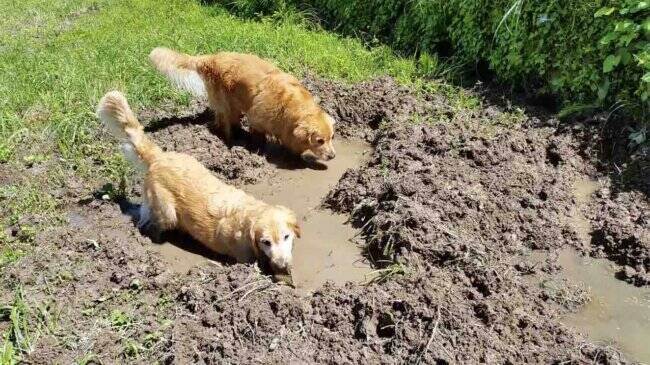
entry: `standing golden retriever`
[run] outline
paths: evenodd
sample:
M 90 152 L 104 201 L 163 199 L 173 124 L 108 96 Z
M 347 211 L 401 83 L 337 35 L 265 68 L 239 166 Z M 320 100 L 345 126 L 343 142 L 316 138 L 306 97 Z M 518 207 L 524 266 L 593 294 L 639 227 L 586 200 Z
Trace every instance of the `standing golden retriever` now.
M 179 229 L 188 233 L 200 242 L 217 253 L 229 256 L 240 262 L 252 262 L 259 259 L 269 264 L 275 274 L 291 274 L 293 237 L 299 237 L 300 233 L 295 214 L 287 208 L 267 204 L 221 181 L 194 158 L 185 154 L 173 152 L 164 152 L 145 135 L 142 127 L 131 110 L 125 98 L 121 93 L 114 91 L 106 94 L 101 100 L 97 109 L 98 116 L 110 131 L 123 142 L 123 149 L 128 158 L 143 165 L 146 172 L 144 183 L 144 202 L 140 210 L 139 226 L 153 225 L 159 231 Z
M 178 53 L 166 48 L 155 48 L 150 54 L 150 58 L 155 67 L 181 89 L 189 91 L 195 95 L 208 98 L 209 104 L 215 113 L 216 123 L 220 128 L 226 141 L 230 142 L 232 125 L 239 126 L 242 115 L 246 114 L 250 123 L 251 134 L 258 137 L 272 136 L 291 151 L 302 156 L 306 160 L 320 159 L 329 160 L 335 157 L 335 152 L 332 142 L 334 131 L 334 119 L 322 110 L 314 98 L 295 77 L 281 71 L 270 63 L 254 55 L 228 52 L 221 52 L 213 55 L 193 56 Z

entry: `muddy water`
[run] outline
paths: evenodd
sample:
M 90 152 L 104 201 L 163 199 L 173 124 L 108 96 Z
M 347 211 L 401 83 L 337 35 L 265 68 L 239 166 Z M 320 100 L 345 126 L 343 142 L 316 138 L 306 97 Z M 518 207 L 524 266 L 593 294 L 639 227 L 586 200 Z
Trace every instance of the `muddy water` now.
M 242 186 L 243 190 L 268 203 L 285 205 L 295 211 L 301 222 L 302 237 L 294 242 L 294 257 L 293 280 L 297 289 L 303 293 L 319 287 L 327 281 L 342 284 L 348 281 L 363 281 L 370 270 L 360 253 L 360 249 L 350 241 L 357 234 L 356 230 L 346 223 L 346 216 L 319 209 L 322 200 L 347 169 L 359 166 L 370 147 L 362 142 L 340 141 L 335 144 L 337 156 L 334 160 L 327 162 L 327 169 L 296 168 L 286 161 L 286 157 L 276 150 L 270 150 L 271 162 L 278 167 L 267 181 L 252 185 Z M 153 249 L 161 254 L 169 263 L 174 271 L 184 273 L 196 265 L 204 262 L 214 256 L 195 242 L 186 242 L 191 239 L 179 235 L 166 240 L 163 244 L 153 245 Z
M 365 143 L 346 141 L 338 141 L 335 145 L 337 157 L 327 163 L 327 170 L 303 169 L 280 169 L 266 182 L 243 187 L 244 190 L 269 203 L 285 205 L 294 210 L 301 221 L 302 237 L 294 242 L 294 255 L 293 279 L 298 291 L 305 292 L 317 288 L 329 280 L 339 285 L 349 281 L 363 281 L 370 270 L 360 253 L 360 249 L 350 240 L 359 232 L 346 223 L 346 217 L 326 210 L 319 209 L 322 200 L 340 178 L 346 170 L 360 165 L 369 148 Z
M 572 216 L 572 225 L 585 246 L 590 245 L 590 236 L 591 228 L 589 222 L 580 211 L 580 207 L 588 203 L 591 199 L 592 194 L 596 192 L 599 187 L 598 181 L 586 179 L 576 181 L 573 187 L 573 191 L 576 203 Z
M 650 288 L 638 288 L 615 278 L 614 274 L 616 270 L 609 261 L 582 256 L 572 250 L 565 250 L 560 253 L 559 262 L 563 269 L 562 275 L 573 282 L 580 282 L 589 288 L 591 301 L 581 307 L 579 311 L 564 318 L 564 323 L 579 330 L 588 336 L 592 341 L 604 343 L 612 343 L 624 353 L 630 359 L 650 364 Z
M 582 283 L 589 288 L 591 301 L 579 309 L 579 311 L 564 318 L 564 323 L 577 329 L 587 335 L 594 342 L 613 343 L 630 359 L 650 364 L 650 288 L 638 288 L 615 278 L 616 267 L 608 260 L 583 257 L 573 250 L 567 249 L 560 253 L 559 262 L 563 269 L 561 275 L 575 283 Z M 572 223 L 585 245 L 589 245 L 589 233 L 591 229 L 588 221 L 580 212 L 579 207 L 589 202 L 591 196 L 598 188 L 598 181 L 584 180 L 574 184 L 574 192 L 577 205 L 573 216 Z

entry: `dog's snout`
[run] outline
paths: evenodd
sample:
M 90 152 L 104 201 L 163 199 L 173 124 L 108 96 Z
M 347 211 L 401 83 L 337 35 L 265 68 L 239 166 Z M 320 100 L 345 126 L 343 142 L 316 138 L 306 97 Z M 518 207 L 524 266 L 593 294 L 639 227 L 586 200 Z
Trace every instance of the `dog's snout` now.
M 286 275 L 291 275 L 292 273 L 292 267 L 290 264 L 284 263 L 280 265 L 273 265 L 273 270 L 275 274 Z
M 335 158 L 336 155 L 335 152 L 331 152 L 327 154 L 326 157 L 327 160 L 331 160 Z

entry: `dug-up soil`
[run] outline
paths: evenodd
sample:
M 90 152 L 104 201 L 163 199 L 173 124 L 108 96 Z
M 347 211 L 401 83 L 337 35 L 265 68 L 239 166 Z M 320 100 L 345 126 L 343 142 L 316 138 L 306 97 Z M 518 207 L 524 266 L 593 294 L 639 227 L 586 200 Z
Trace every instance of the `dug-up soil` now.
M 558 129 L 556 119 L 541 115 L 522 115 L 520 123 L 507 123 L 509 108 L 484 102 L 479 108 L 460 109 L 442 95 L 419 95 L 396 84 L 391 78 L 381 78 L 351 87 L 309 76 L 304 83 L 322 99 L 322 104 L 338 121 L 338 138 L 363 139 L 375 148 L 363 166 L 349 170 L 323 199 L 323 207 L 348 215 L 351 224 L 360 229 L 366 258 L 385 274 L 370 283 L 327 284 L 306 295 L 272 281 L 256 267 L 217 261 L 199 265 L 186 274 L 175 273 L 151 248 L 154 243 L 136 229 L 127 213 L 129 204 L 69 193 L 67 223 L 37 236 L 35 252 L 5 269 L 0 298 L 10 303 L 19 286 L 26 301 L 40 304 L 59 319 L 53 328 L 44 328 L 27 360 L 35 364 L 70 363 L 84 359 L 106 364 L 127 362 L 180 364 L 195 363 L 385 363 L 618 363 L 627 361 L 612 347 L 591 344 L 582 334 L 562 324 L 561 317 L 584 303 L 587 297 L 583 289 L 563 282 L 551 289 L 532 284 L 527 278 L 538 270 L 553 270 L 553 265 L 532 268 L 520 261 L 530 250 L 552 250 L 569 245 L 585 253 L 607 257 L 621 264 L 621 277 L 636 285 L 650 284 L 650 207 L 643 191 L 619 188 L 597 164 L 599 140 L 584 132 L 600 123 L 596 120 L 583 121 L 575 128 Z M 238 186 L 258 183 L 274 172 L 274 166 L 261 155 L 240 145 L 229 149 L 204 126 L 208 115 L 198 106 L 186 116 L 151 116 L 148 131 L 164 148 L 192 154 L 222 178 Z M 600 183 L 589 206 L 581 209 L 591 226 L 591 242 L 583 241 L 572 220 L 577 211 L 573 184 L 586 178 L 599 178 Z M 127 197 L 137 201 L 137 187 Z

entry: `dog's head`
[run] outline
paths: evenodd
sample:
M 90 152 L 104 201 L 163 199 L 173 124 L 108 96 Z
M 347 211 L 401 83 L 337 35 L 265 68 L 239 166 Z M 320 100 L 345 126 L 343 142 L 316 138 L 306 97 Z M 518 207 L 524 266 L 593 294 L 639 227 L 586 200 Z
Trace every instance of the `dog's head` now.
M 318 112 L 305 116 L 298 122 L 297 126 L 294 130 L 294 136 L 300 143 L 303 149 L 302 156 L 304 159 L 315 158 L 327 161 L 333 159 L 336 153 L 332 144 L 335 120 L 324 111 L 320 110 Z
M 300 237 L 300 229 L 295 214 L 288 208 L 281 206 L 274 206 L 265 210 L 261 215 L 251 226 L 250 231 L 251 241 L 254 250 L 259 260 L 268 263 L 274 274 L 291 274 L 292 262 L 292 251 L 294 238 Z

